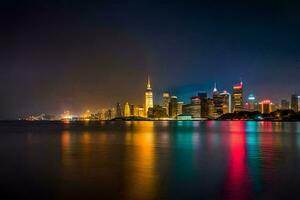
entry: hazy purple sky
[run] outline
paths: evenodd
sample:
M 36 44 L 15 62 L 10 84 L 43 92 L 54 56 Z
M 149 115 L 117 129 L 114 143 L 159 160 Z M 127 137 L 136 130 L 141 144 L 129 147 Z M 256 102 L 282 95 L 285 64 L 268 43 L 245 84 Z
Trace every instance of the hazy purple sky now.
M 163 90 L 170 90 L 181 99 L 187 101 L 189 96 L 201 90 L 211 90 L 215 81 L 220 89 L 231 90 L 231 86 L 242 78 L 245 84 L 247 94 L 251 92 L 261 98 L 270 98 L 275 101 L 289 97 L 291 93 L 300 92 L 300 4 L 283 1 L 236 1 L 202 1 L 191 3 L 187 1 L 157 3 L 152 1 L 103 1 L 96 3 L 92 1 L 8 1 L 0 6 L 1 27 L 0 32 L 0 119 L 44 112 L 49 113 L 60 113 L 66 108 L 78 113 L 88 108 L 92 110 L 112 106 L 118 101 L 142 104 L 147 75 L 151 75 L 156 104 Z

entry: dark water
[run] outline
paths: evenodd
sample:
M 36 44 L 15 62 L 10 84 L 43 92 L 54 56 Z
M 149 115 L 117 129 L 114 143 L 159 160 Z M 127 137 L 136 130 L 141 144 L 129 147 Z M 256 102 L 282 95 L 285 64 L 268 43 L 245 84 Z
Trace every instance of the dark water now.
M 205 122 L 93 122 L 64 124 L 59 122 L 54 123 L 40 122 L 0 122 L 0 195 L 8 195 L 12 198 L 29 199 L 141 199 L 286 199 L 291 198 L 296 199 L 300 193 L 300 123 L 284 122 L 218 122 L 210 121 Z

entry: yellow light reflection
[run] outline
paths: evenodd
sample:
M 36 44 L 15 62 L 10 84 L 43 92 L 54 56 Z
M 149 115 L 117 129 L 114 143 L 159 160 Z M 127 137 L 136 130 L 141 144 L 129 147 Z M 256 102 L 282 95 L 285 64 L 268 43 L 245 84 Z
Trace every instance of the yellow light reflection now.
M 69 160 L 69 155 L 71 151 L 70 149 L 71 135 L 69 131 L 63 131 L 61 135 L 62 154 L 62 161 L 63 165 L 68 166 L 70 166 L 72 163 L 70 158 Z
M 155 175 L 155 159 L 154 136 L 154 131 L 153 133 L 154 126 L 153 122 L 138 122 L 139 124 L 137 130 L 134 130 L 134 132 L 127 132 L 125 138 L 126 144 L 132 146 L 131 150 L 127 154 L 130 158 L 130 162 L 125 163 L 127 171 L 128 177 L 126 184 L 128 187 L 125 192 L 127 196 L 124 198 L 133 199 L 154 199 L 155 191 L 155 183 L 157 178 Z

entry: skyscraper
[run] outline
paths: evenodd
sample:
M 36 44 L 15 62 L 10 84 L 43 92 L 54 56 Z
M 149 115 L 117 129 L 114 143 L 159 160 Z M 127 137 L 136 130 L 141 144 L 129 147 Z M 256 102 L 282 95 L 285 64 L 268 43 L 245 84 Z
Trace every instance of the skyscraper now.
M 124 117 L 129 117 L 130 115 L 130 107 L 128 102 L 126 102 L 124 106 Z
M 203 91 L 199 92 L 198 93 L 198 98 L 199 96 L 201 103 L 200 101 L 201 105 L 201 117 L 204 118 L 208 117 L 208 103 L 207 92 Z
M 121 105 L 122 104 L 118 103 L 116 105 L 116 117 L 122 117 L 122 110 Z
M 215 110 L 217 115 L 219 115 L 223 114 L 223 98 L 218 91 L 216 87 L 216 82 L 213 90 L 213 99 Z
M 183 108 L 183 114 L 189 116 L 191 116 L 193 118 L 201 118 L 201 98 L 198 96 L 193 96 L 195 97 L 191 97 L 191 103 L 189 104 L 184 105 Z
M 175 118 L 177 115 L 177 98 L 176 96 L 172 96 L 170 100 L 169 107 L 169 117 Z
M 148 115 L 148 110 L 149 108 L 153 108 L 153 95 L 150 81 L 150 77 L 148 76 L 147 82 L 147 86 L 145 94 L 145 97 L 144 112 L 146 118 Z
M 169 92 L 164 92 L 163 95 L 162 106 L 166 111 L 167 114 L 169 114 L 169 110 L 170 96 Z
M 266 114 L 272 112 L 272 102 L 269 100 L 262 100 L 264 101 L 260 102 L 261 108 L 260 110 L 262 114 Z
M 177 115 L 181 115 L 183 113 L 183 109 L 182 111 L 184 102 L 177 102 Z
M 219 95 L 221 96 L 223 100 L 222 99 L 222 104 L 223 114 L 230 113 L 232 109 L 231 108 L 231 97 L 230 93 L 229 93 L 226 91 L 225 91 Z
M 299 110 L 299 102 L 300 96 L 296 94 L 293 94 L 291 97 L 291 109 L 295 111 L 296 112 L 300 111 Z
M 245 109 L 248 111 L 254 111 L 258 110 L 258 104 L 256 98 L 253 94 L 250 94 L 247 99 L 247 102 L 245 104 Z
M 137 107 L 133 104 L 130 104 L 130 116 L 135 116 L 135 107 Z
M 242 111 L 243 109 L 243 83 L 241 82 L 238 84 L 233 86 L 233 112 L 235 112 Z
M 290 105 L 289 107 L 289 101 L 285 100 L 284 98 L 282 101 L 281 99 L 281 108 L 282 110 L 286 110 L 289 109 Z

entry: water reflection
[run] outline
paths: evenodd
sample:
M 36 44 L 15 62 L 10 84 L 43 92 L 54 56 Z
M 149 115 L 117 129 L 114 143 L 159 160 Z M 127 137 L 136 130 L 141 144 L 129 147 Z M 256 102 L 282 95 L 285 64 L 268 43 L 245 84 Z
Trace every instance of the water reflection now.
M 62 179 L 64 183 L 60 188 L 60 197 L 65 198 L 73 197 L 79 191 L 85 191 L 94 196 L 105 198 L 140 199 L 175 198 L 192 198 L 199 197 L 203 199 L 219 198 L 244 199 L 271 197 L 277 193 L 270 188 L 279 187 L 280 183 L 291 184 L 286 180 L 284 175 L 291 173 L 297 174 L 296 168 L 300 166 L 300 138 L 299 123 L 265 122 L 249 122 L 243 121 L 221 122 L 212 121 L 206 122 L 147 122 L 101 122 L 96 129 L 76 129 L 68 128 L 60 133 L 62 173 Z M 41 139 L 40 135 L 30 134 L 30 141 L 33 141 L 35 136 Z M 300 183 L 300 177 L 294 176 L 294 183 Z M 283 169 L 288 166 L 289 170 L 295 170 L 288 172 Z M 91 126 L 84 123 L 84 127 Z M 293 161 L 293 165 L 288 164 Z
M 239 121 L 241 122 L 230 122 L 230 126 L 231 134 L 227 137 L 229 137 L 229 158 L 228 169 L 225 181 L 225 197 L 232 199 L 246 199 L 249 195 L 249 187 L 250 187 L 248 174 L 246 160 L 246 145 L 245 122 Z
M 154 131 L 154 122 L 127 122 L 126 125 L 129 126 L 134 125 L 134 131 L 131 129 L 127 130 L 126 135 L 126 143 L 127 147 L 126 152 L 126 158 L 127 162 L 124 163 L 126 177 L 125 184 L 126 190 L 125 188 L 124 195 L 125 199 L 154 199 L 156 194 L 155 190 L 156 188 L 156 184 L 159 182 L 158 177 L 155 173 L 155 164 Z

